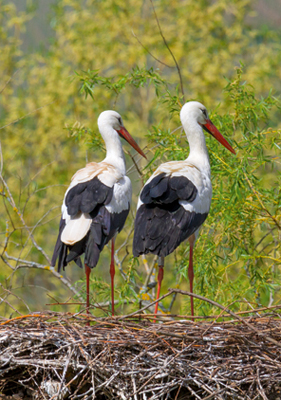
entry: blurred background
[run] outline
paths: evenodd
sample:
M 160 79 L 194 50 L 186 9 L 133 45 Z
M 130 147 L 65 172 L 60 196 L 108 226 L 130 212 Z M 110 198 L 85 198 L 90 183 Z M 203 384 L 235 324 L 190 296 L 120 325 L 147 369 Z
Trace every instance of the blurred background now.
M 104 153 L 96 122 L 99 114 L 106 109 L 115 109 L 122 115 L 126 128 L 147 153 L 149 164 L 137 157 L 138 171 L 125 144 L 128 171 L 134 187 L 132 208 L 124 229 L 117 239 L 119 270 L 116 276 L 116 292 L 120 313 L 135 309 L 153 297 L 156 268 L 150 271 L 154 258 L 134 260 L 131 253 L 132 229 L 137 198 L 143 183 L 160 162 L 188 157 L 188 146 L 180 130 L 172 137 L 171 132 L 180 126 L 179 109 L 186 100 L 199 100 L 208 108 L 222 133 L 231 140 L 237 150 L 237 158 L 232 158 L 220 148 L 216 157 L 213 150 L 219 147 L 207 138 L 212 165 L 214 191 L 212 209 L 195 249 L 195 292 L 239 309 L 277 304 L 280 299 L 280 119 L 281 1 L 273 0 L 184 0 L 171 2 L 167 0 L 109 0 L 105 1 L 89 0 L 28 0 L 0 1 L 0 135 L 1 147 L 0 250 L 1 316 L 7 317 L 38 310 L 77 311 L 80 306 L 49 303 L 82 302 L 84 294 L 84 273 L 74 264 L 67 267 L 62 278 L 51 271 L 49 262 L 57 236 L 63 196 L 73 174 L 87 162 L 102 160 Z M 163 291 L 176 286 L 187 289 L 186 275 L 188 255 L 187 244 L 183 244 L 167 261 Z M 92 301 L 99 301 L 107 310 L 109 297 L 109 262 L 110 248 L 104 250 L 97 267 L 92 274 Z M 189 313 L 189 300 L 177 299 L 173 305 L 168 299 L 161 311 Z M 197 301 L 197 314 L 205 314 L 214 311 L 208 306 Z

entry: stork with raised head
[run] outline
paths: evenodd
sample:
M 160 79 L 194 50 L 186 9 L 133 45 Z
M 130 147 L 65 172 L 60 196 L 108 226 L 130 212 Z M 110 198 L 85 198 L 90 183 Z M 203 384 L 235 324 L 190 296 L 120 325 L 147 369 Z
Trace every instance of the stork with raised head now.
M 58 272 L 71 261 L 75 261 L 78 266 L 82 268 L 80 256 L 84 253 L 84 259 L 86 278 L 87 304 L 87 311 L 89 314 L 89 282 L 91 269 L 97 265 L 100 254 L 106 244 L 111 240 L 111 262 L 110 266 L 111 286 L 112 316 L 114 313 L 114 277 L 115 273 L 114 258 L 114 242 L 116 234 L 122 230 L 129 212 L 132 194 L 131 180 L 126 176 L 125 158 L 119 136 L 123 138 L 141 155 L 146 158 L 143 152 L 125 128 L 121 117 L 117 112 L 109 110 L 101 113 L 98 119 L 98 127 L 106 146 L 106 158 L 100 163 L 92 162 L 87 164 L 85 168 L 78 170 L 72 178 L 71 183 L 66 192 L 62 206 L 62 213 L 58 236 L 52 259 L 52 265 L 54 267 L 58 258 Z
M 157 299 L 159 298 L 164 271 L 164 258 L 175 250 L 182 241 L 189 239 L 190 246 L 188 275 L 190 284 L 190 292 L 193 293 L 193 281 L 194 277 L 193 266 L 193 248 L 201 227 L 208 215 L 212 196 L 212 189 L 210 173 L 210 164 L 203 129 L 212 135 L 225 147 L 235 155 L 234 150 L 210 120 L 205 105 L 192 100 L 183 106 L 180 113 L 180 117 L 190 148 L 190 153 L 187 159 L 183 161 L 172 161 L 160 165 L 148 180 L 141 191 L 138 203 L 135 224 L 135 229 L 133 243 L 133 253 L 136 258 L 142 254 L 152 253 L 159 256 L 158 286 Z M 194 316 L 193 296 L 191 298 L 191 315 Z M 158 301 L 155 307 L 155 315 L 158 310 Z

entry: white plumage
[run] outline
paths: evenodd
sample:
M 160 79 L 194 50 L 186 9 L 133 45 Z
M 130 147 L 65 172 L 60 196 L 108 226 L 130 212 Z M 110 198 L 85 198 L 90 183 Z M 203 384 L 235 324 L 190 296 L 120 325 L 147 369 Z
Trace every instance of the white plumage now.
M 129 210 L 132 196 L 132 187 L 130 179 L 126 176 L 124 176 L 114 184 L 113 192 L 113 196 L 112 199 L 109 204 L 104 207 L 111 213 L 120 213 L 124 210 Z M 130 201 L 127 200 L 130 199 Z
M 73 245 L 77 242 L 83 239 L 87 234 L 90 228 L 92 221 L 91 216 L 87 213 L 80 213 L 72 217 L 67 213 L 67 208 L 64 204 L 63 218 L 65 221 L 65 226 L 62 232 L 61 236 L 61 240 L 63 244 L 69 245 Z

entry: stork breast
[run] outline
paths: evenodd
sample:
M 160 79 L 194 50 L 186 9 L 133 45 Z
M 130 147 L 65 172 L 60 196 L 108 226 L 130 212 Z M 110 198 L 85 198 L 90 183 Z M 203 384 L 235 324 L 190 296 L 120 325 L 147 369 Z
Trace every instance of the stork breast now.
M 113 195 L 111 200 L 110 203 L 105 206 L 107 210 L 111 213 L 120 213 L 125 210 L 129 210 L 132 197 L 132 188 L 130 179 L 126 176 L 124 176 L 115 183 L 113 189 Z

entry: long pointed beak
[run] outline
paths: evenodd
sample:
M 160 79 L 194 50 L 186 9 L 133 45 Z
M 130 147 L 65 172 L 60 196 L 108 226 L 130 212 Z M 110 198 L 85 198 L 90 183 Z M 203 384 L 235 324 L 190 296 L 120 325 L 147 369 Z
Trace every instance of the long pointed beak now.
M 125 139 L 137 152 L 145 158 L 147 158 L 143 152 L 135 141 L 131 136 L 128 131 L 127 131 L 125 127 L 121 127 L 120 130 L 117 131 L 119 135 Z
M 226 148 L 231 152 L 234 154 L 236 154 L 235 150 L 232 147 L 222 135 L 218 130 L 214 124 L 209 120 L 206 121 L 208 122 L 204 125 L 202 125 L 203 129 L 209 133 L 215 138 Z

